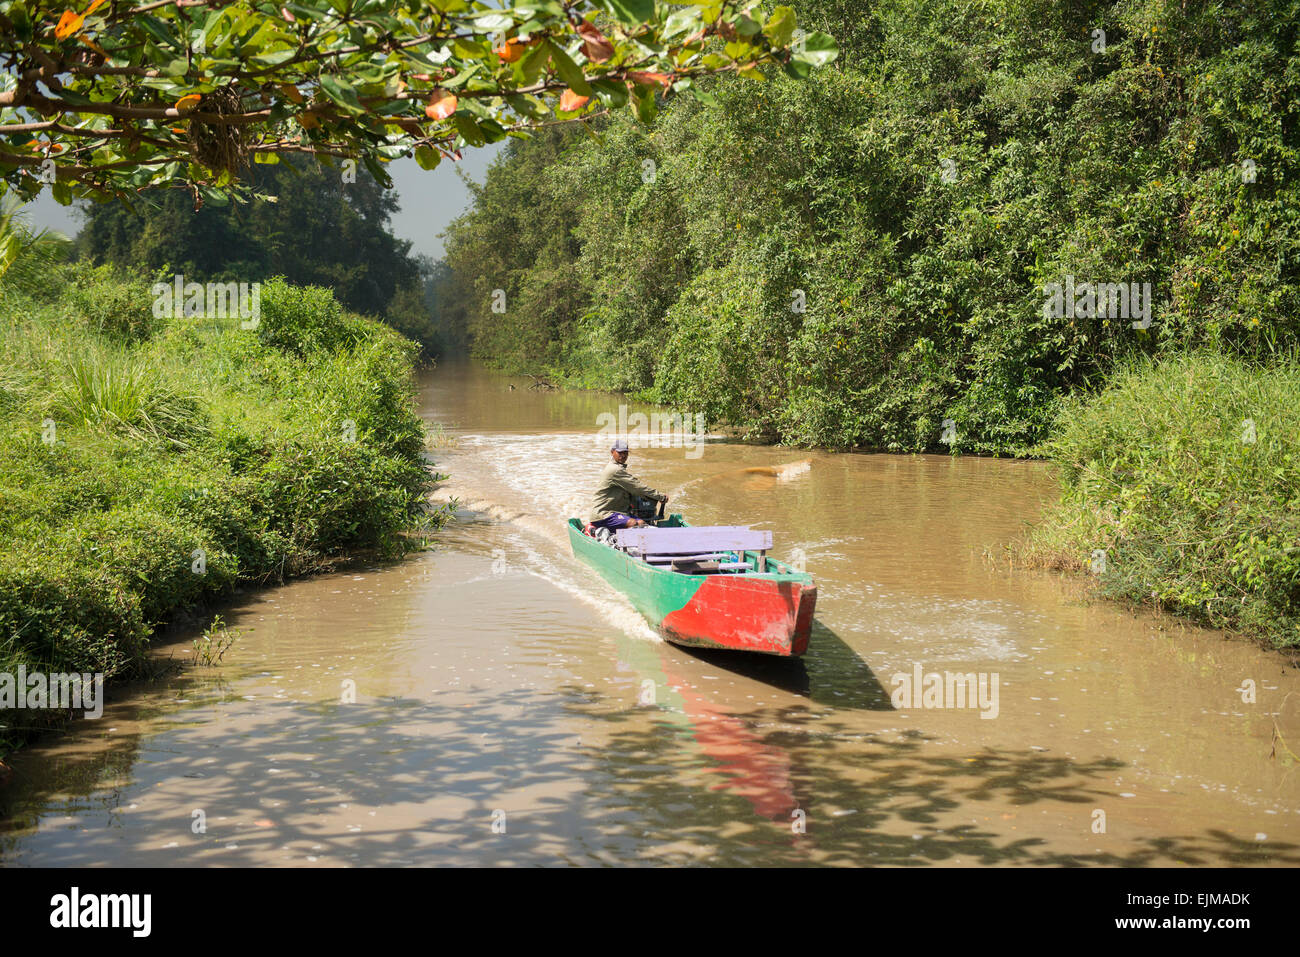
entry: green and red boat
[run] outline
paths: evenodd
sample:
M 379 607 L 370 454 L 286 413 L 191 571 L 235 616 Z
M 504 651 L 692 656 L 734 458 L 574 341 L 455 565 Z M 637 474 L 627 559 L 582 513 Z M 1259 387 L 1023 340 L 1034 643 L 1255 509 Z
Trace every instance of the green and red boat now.
M 598 537 L 576 517 L 567 521 L 574 556 L 592 566 L 608 582 L 628 596 L 636 608 L 669 641 L 683 646 L 756 652 L 786 657 L 803 655 L 808 646 L 816 599 L 814 578 L 766 555 L 772 533 L 735 526 L 689 526 L 678 513 L 639 529 L 627 529 Z

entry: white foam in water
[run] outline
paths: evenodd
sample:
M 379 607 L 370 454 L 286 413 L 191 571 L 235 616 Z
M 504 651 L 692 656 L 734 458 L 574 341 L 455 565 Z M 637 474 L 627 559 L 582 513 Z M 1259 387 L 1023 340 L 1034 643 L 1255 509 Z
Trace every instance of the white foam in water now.
M 778 467 L 776 471 L 776 477 L 779 482 L 789 481 L 802 475 L 810 471 L 811 467 L 811 460 L 802 460 Z
M 606 620 L 629 636 L 654 641 L 662 640 L 623 595 L 603 581 L 596 572 L 572 558 L 566 522 L 569 517 L 582 517 L 589 505 L 586 493 L 593 485 L 605 460 L 593 454 L 591 435 L 584 433 L 543 435 L 475 434 L 459 436 L 459 453 L 438 464 L 453 478 L 433 495 L 436 501 L 458 500 L 461 508 L 528 532 L 530 537 L 510 536 L 506 560 L 547 581 L 596 610 Z
M 626 597 L 603 581 L 590 569 L 577 564 L 561 566 L 530 547 L 523 546 L 527 570 L 596 610 L 602 617 L 630 637 L 657 642 L 662 640 Z M 584 574 L 583 581 L 571 574 L 571 570 Z

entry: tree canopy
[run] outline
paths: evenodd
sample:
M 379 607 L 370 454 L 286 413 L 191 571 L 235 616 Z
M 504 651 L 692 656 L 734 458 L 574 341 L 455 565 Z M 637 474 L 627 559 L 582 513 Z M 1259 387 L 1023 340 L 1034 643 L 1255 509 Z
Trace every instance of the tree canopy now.
M 362 314 L 384 316 L 399 288 L 420 285 L 421 266 L 410 253 L 411 242 L 396 238 L 389 229 L 390 217 L 398 208 L 394 193 L 383 189 L 369 176 L 361 173 L 354 183 L 343 183 L 339 175 L 306 157 L 293 157 L 275 166 L 258 166 L 249 178 L 252 189 L 276 197 L 276 202 L 212 205 L 193 212 L 186 195 L 176 190 L 159 191 L 140 203 L 93 203 L 82 206 L 87 220 L 77 240 L 81 254 L 94 263 L 106 262 L 155 270 L 165 267 L 194 280 L 264 280 L 278 275 L 297 285 L 328 286 L 343 305 Z
M 760 11 L 757 0 L 719 0 L 682 6 L 639 0 L 526 0 L 513 7 L 458 0 L 235 0 L 89 0 L 72 8 L 65 0 L 0 0 L 0 177 L 26 199 L 50 185 L 60 203 L 81 196 L 100 199 L 156 186 L 183 186 L 193 191 L 195 202 L 224 201 L 249 162 L 275 163 L 283 154 L 310 153 L 364 164 L 381 183 L 389 183 L 383 163 L 411 153 L 425 169 L 460 151 L 534 128 L 629 106 L 643 121 L 654 116 L 659 95 L 685 93 L 707 98 L 697 85 L 701 77 L 722 72 L 755 75 L 761 66 L 777 64 L 796 78 L 836 57 L 835 43 L 827 34 L 799 32 L 789 6 Z
M 478 194 L 476 208 L 449 229 L 438 320 L 475 355 L 501 366 L 596 388 L 645 391 L 664 402 L 794 444 L 946 451 L 944 421 L 955 423 L 957 449 L 1023 453 L 1047 436 L 1059 397 L 1090 387 L 1128 358 L 1208 350 L 1264 360 L 1300 350 L 1300 55 L 1295 44 L 1297 0 L 1186 4 L 1059 0 L 879 0 L 793 0 L 802 23 L 832 32 L 844 50 L 838 62 L 800 83 L 778 74 L 766 83 L 716 83 L 716 104 L 678 97 L 650 127 L 622 114 L 595 122 L 597 138 L 563 127 L 510 145 Z M 1078 312 L 1049 309 L 1051 286 L 1078 287 Z M 1135 315 L 1115 314 L 1117 291 L 1128 291 Z

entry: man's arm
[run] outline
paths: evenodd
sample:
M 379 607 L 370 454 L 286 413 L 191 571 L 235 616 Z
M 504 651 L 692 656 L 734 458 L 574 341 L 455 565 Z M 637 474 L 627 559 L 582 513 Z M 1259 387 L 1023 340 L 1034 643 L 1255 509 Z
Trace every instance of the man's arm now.
M 612 479 L 615 484 L 632 494 L 658 501 L 667 501 L 667 496 L 648 486 L 625 469 L 621 469 L 613 474 Z

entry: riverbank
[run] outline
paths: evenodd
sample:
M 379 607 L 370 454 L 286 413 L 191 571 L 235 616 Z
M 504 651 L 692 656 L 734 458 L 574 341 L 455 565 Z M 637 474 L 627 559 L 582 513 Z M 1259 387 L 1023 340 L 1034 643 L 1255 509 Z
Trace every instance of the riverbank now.
M 1300 647 L 1300 365 L 1262 366 L 1209 354 L 1133 363 L 1118 371 L 1097 395 L 1064 404 L 1054 437 L 1043 448 L 1057 467 L 1062 487 L 1061 501 L 1047 513 L 1019 554 L 1020 562 L 1096 575 L 1101 594 L 1128 603 L 1173 611 L 1209 627 L 1235 631 L 1275 648 Z
M 50 268 L 37 283 L 6 283 L 0 294 L 0 332 L 7 345 L 0 367 L 0 457 L 7 465 L 0 479 L 0 674 L 101 674 L 108 680 L 139 675 L 154 630 L 179 610 L 222 600 L 239 584 L 268 584 L 329 568 L 349 554 L 396 555 L 413 547 L 402 532 L 441 520 L 427 512 L 426 497 L 432 478 L 424 460 L 425 432 L 412 404 L 416 346 L 382 324 L 345 313 L 328 290 L 291 287 L 278 280 L 261 286 L 260 320 L 249 330 L 238 319 L 155 318 L 151 283 L 142 276 L 65 265 Z M 63 720 L 63 712 L 35 707 L 5 711 L 0 756 L 33 730 Z
M 769 440 L 834 449 L 1026 455 L 1051 436 L 1058 404 L 1077 391 L 1097 389 L 1125 359 L 1207 351 L 1265 361 L 1300 342 L 1300 285 L 1291 264 L 1300 253 L 1300 171 L 1287 134 L 1299 73 L 1284 5 L 1267 1 L 1260 10 L 1183 8 L 1149 0 L 1083 11 L 1065 6 L 1048 14 L 1001 0 L 979 5 L 888 0 L 865 9 L 849 0 L 796 0 L 799 22 L 837 37 L 842 56 L 801 82 L 776 73 L 763 82 L 719 83 L 707 105 L 685 96 L 669 98 L 652 126 L 624 112 L 508 145 L 488 174 L 472 209 L 447 230 L 445 278 L 436 301 L 447 340 L 509 371 L 637 394 Z

